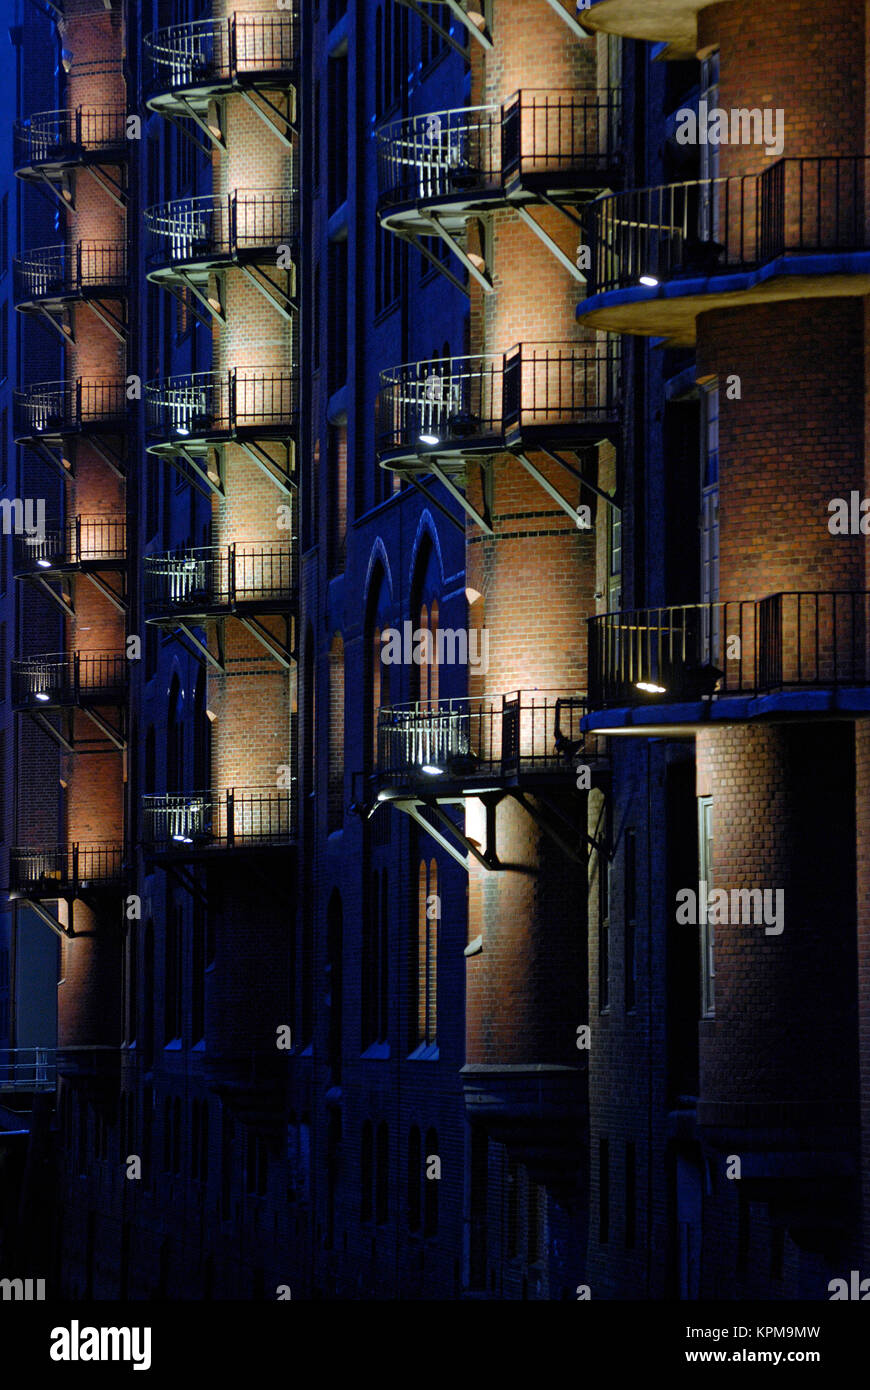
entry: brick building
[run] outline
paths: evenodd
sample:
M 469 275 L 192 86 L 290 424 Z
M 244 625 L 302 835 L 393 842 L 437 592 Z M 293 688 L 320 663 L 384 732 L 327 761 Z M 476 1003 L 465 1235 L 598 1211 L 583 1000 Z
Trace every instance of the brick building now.
M 518 0 L 311 0 L 299 6 L 20 2 L 4 61 L 16 131 L 0 175 L 16 269 L 1 327 L 13 354 L 0 393 L 16 496 L 46 499 L 46 527 L 2 540 L 0 747 L 7 905 L 0 919 L 0 1046 L 14 1049 L 0 1084 L 0 1131 L 30 1127 L 12 1169 L 54 1219 L 37 1229 L 5 1215 L 6 1245 L 60 1296 L 111 1299 L 473 1299 L 820 1298 L 867 1254 L 864 784 L 869 775 L 864 536 L 829 526 L 832 499 L 861 494 L 865 445 L 865 13 L 853 0 L 837 0 L 824 27 L 800 4 Z M 699 138 L 721 109 L 731 140 Z M 724 890 L 730 910 L 714 921 L 707 894 Z

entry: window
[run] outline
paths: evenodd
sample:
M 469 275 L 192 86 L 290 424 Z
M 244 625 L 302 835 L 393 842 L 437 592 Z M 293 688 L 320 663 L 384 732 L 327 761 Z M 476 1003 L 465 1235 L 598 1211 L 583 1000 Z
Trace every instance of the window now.
M 438 1199 L 440 1179 L 440 1159 L 437 1163 L 433 1161 L 439 1158 L 437 1129 L 429 1128 L 426 1134 L 424 1176 L 424 1211 L 423 1232 L 425 1237 L 432 1237 L 437 1234 L 439 1205 Z
M 376 1150 L 375 1194 L 375 1220 L 377 1224 L 385 1224 L 388 1218 L 389 1162 L 389 1150 L 388 1127 L 386 1121 L 381 1121 L 377 1127 Z
M 328 438 L 329 497 L 330 504 L 329 515 L 328 558 L 330 575 L 343 573 L 345 566 L 347 530 L 347 426 L 343 424 L 329 427 Z
M 9 220 L 8 193 L 4 193 L 0 202 L 0 276 L 5 275 L 8 269 L 9 251 Z
M 328 768 L 328 829 L 330 833 L 342 827 L 344 816 L 344 740 L 345 718 L 345 664 L 343 638 L 336 632 L 331 645 L 329 656 L 329 719 Z
M 331 1085 L 341 1084 L 341 1072 L 343 1028 L 343 917 L 341 898 L 336 889 L 331 896 L 327 912 L 327 960 L 326 1001 L 328 1012 L 327 1051 L 327 1062 L 330 1072 Z
M 599 1227 L 598 1238 L 600 1244 L 607 1244 L 609 1237 L 610 1214 L 609 1171 L 609 1140 L 603 1136 L 599 1141 Z
M 347 377 L 347 320 L 348 298 L 348 241 L 344 239 L 330 244 L 328 252 L 328 353 L 327 363 L 328 391 L 333 393 L 345 384 Z
M 610 1003 L 610 885 L 611 870 L 610 857 L 606 847 L 601 847 L 597 853 L 599 894 L 598 954 L 599 1011 L 603 1012 L 609 1009 Z
M 701 797 L 698 803 L 699 851 L 699 896 L 709 893 L 713 886 L 713 830 L 712 797 Z M 707 919 L 700 925 L 700 951 L 701 957 L 702 1017 L 712 1017 L 715 1013 L 715 961 L 713 924 Z
M 625 1149 L 625 1249 L 633 1249 L 636 1243 L 636 1144 L 632 1141 L 627 1141 Z
M 126 1037 L 128 1044 L 135 1043 L 137 1035 L 138 1007 L 138 931 L 135 921 L 128 923 L 127 934 L 127 1002 Z
M 419 1231 L 422 1219 L 421 1194 L 422 1154 L 420 1130 L 417 1126 L 412 1126 L 409 1135 L 407 1169 L 407 1215 L 408 1227 L 411 1232 Z
M 705 387 L 702 397 L 701 500 L 700 550 L 702 603 L 707 606 L 704 611 L 703 651 L 705 659 L 715 665 L 719 658 L 720 637 L 719 582 L 719 385 L 715 380 Z
M 441 912 L 437 862 L 433 857 L 427 864 L 425 860 L 420 860 L 418 872 L 418 894 L 417 913 L 415 990 L 417 1003 L 415 1045 L 434 1045 L 437 1039 L 437 975 L 438 941 Z
M 619 612 L 621 605 L 622 571 L 622 517 L 621 510 L 614 506 L 608 506 L 608 558 L 607 603 L 608 612 Z
M 362 1044 L 364 1049 L 376 1043 L 387 1043 L 389 1034 L 388 1023 L 388 998 L 389 964 L 388 953 L 389 895 L 388 870 L 375 871 L 371 875 L 371 889 L 365 907 L 362 968 L 363 1002 L 362 1014 L 363 1028 Z
M 183 998 L 182 994 L 183 972 L 183 944 L 184 938 L 182 908 L 176 904 L 170 906 L 167 916 L 167 925 L 165 943 L 165 1010 L 164 1039 L 167 1044 L 181 1038 L 183 1030 Z
M 0 379 L 4 379 L 8 376 L 9 362 L 9 347 L 8 336 L 9 332 L 8 309 L 8 301 L 4 301 L 0 309 Z
M 331 215 L 347 198 L 348 154 L 348 61 L 346 55 L 330 57 L 328 69 L 328 109 L 329 135 L 327 155 L 328 163 L 328 210 Z
M 361 1176 L 361 1197 L 360 1218 L 361 1222 L 371 1221 L 373 1213 L 372 1192 L 373 1170 L 373 1127 L 370 1120 L 365 1120 L 362 1131 L 360 1168 Z
M 375 235 L 375 314 L 379 315 L 389 309 L 398 305 L 402 291 L 403 275 L 404 247 L 402 241 L 394 234 L 385 229 L 379 223 Z M 424 265 L 429 264 L 424 260 Z
M 636 1005 L 637 972 L 636 949 L 636 905 L 637 901 L 636 882 L 636 832 L 628 829 L 625 834 L 624 851 L 624 1006 L 627 1012 L 633 1010 Z

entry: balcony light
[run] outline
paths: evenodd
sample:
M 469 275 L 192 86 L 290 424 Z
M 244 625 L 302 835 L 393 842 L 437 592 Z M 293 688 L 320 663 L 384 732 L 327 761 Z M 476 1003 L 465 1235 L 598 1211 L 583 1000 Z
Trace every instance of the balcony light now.
M 637 681 L 636 688 L 644 693 L 655 694 L 662 694 L 666 693 L 666 687 L 657 684 L 652 682 L 644 681 Z
M 657 287 L 660 283 L 657 277 L 647 274 L 639 276 L 639 282 L 642 286 L 649 287 Z
M 176 427 L 176 434 L 183 436 L 188 436 L 190 432 L 188 428 L 184 426 L 178 425 Z
M 51 565 L 49 560 L 42 558 L 37 560 L 37 565 L 42 568 L 49 569 Z
M 430 434 L 420 434 L 419 439 L 422 444 L 430 446 L 437 446 L 440 442 L 440 437 Z
M 35 692 L 35 698 L 40 701 L 44 702 L 48 702 L 50 697 L 46 692 L 40 691 Z
M 423 764 L 421 767 L 421 771 L 425 774 L 431 776 L 439 776 L 444 774 L 444 769 L 432 764 Z
M 174 833 L 172 836 L 173 841 L 185 844 L 193 844 L 193 840 L 192 837 L 181 833 Z

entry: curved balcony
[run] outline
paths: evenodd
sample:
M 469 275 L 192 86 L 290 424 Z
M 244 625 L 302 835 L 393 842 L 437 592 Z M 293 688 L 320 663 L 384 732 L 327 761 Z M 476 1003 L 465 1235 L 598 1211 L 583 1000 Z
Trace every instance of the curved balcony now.
M 593 712 L 616 708 L 625 732 L 649 733 L 654 726 L 789 713 L 870 711 L 870 591 L 779 592 L 760 599 L 727 601 L 604 614 L 589 619 L 589 707 Z M 590 729 L 611 727 L 614 716 L 593 713 L 587 722 Z
M 149 383 L 145 389 L 147 427 L 153 439 L 147 447 L 155 453 L 214 442 L 228 441 L 241 436 L 288 438 L 294 434 L 299 403 L 297 380 L 294 374 L 269 368 L 240 367 L 221 372 L 200 372 Z
M 645 0 L 639 5 L 636 0 L 591 0 L 589 7 L 576 11 L 578 21 L 586 31 L 609 33 L 632 39 L 667 44 L 666 57 L 670 59 L 695 59 L 697 52 L 697 20 L 699 12 L 716 0 Z
M 48 530 L 42 534 L 16 535 L 14 549 L 14 572 L 16 577 L 40 576 L 46 578 L 69 572 L 120 568 L 127 562 L 126 519 L 122 514 L 101 516 L 77 516 L 64 526 Z
M 24 311 L 38 307 L 58 307 L 67 302 L 89 298 L 104 299 L 117 299 L 127 295 L 126 247 L 124 243 L 88 240 L 69 246 L 61 245 L 32 250 L 14 262 L 14 291 L 17 308 Z
M 108 106 L 79 106 L 75 108 L 33 114 L 13 127 L 13 157 L 15 170 L 19 177 L 37 179 L 55 176 L 72 167 L 87 164 L 119 164 L 128 157 L 127 113 L 124 108 Z
M 451 456 L 460 461 L 465 455 L 546 444 L 568 446 L 596 441 L 619 430 L 621 349 L 618 340 L 605 342 L 521 343 L 505 354 L 487 354 L 419 362 L 382 371 L 376 407 L 377 449 L 382 467 L 415 468 L 427 472 L 427 458 Z
M 181 619 L 193 623 L 203 623 L 210 618 L 251 611 L 257 613 L 284 612 L 296 602 L 298 591 L 298 567 L 296 547 L 289 544 L 258 544 L 234 543 L 229 545 L 184 549 L 173 554 L 145 556 L 144 560 L 146 613 L 148 622 L 177 624 Z
M 125 428 L 127 409 L 125 381 L 116 378 L 90 379 L 80 378 L 73 382 L 54 382 L 34 384 L 13 394 L 13 407 L 15 439 L 20 444 L 41 439 L 58 440 L 65 435 L 105 431 L 116 432 Z
M 148 107 L 169 114 L 189 115 L 191 107 L 202 110 L 209 100 L 239 89 L 271 85 L 285 87 L 295 84 L 300 42 L 298 15 L 291 12 L 242 13 L 170 26 L 148 35 L 144 41 Z
M 666 337 L 676 344 L 693 344 L 697 314 L 718 308 L 805 297 L 864 296 L 870 287 L 870 216 L 866 196 L 870 158 L 834 157 L 782 159 L 759 174 L 710 179 L 624 192 L 596 199 L 586 211 L 593 252 L 590 296 L 578 306 L 578 317 L 588 326 L 617 332 Z
M 103 706 L 120 704 L 125 700 L 128 681 L 128 667 L 125 655 L 116 653 L 74 653 L 70 655 L 60 653 L 12 660 L 12 706 L 18 710 L 38 709 L 43 711 L 65 707 Z
M 234 788 L 224 790 L 162 795 L 144 795 L 142 801 L 143 842 L 150 854 L 190 857 L 232 850 L 264 850 L 285 847 L 293 843 L 296 836 L 296 808 L 293 793 L 272 788 Z
M 378 715 L 376 783 L 383 788 L 379 799 L 393 799 L 413 789 L 434 797 L 474 795 L 483 785 L 491 789 L 533 779 L 564 781 L 573 785 L 575 761 L 602 762 L 604 753 L 597 739 L 583 735 L 581 725 L 588 708 L 585 694 L 570 690 L 526 690 L 504 695 L 442 699 L 436 703 L 410 702 L 381 708 Z
M 621 99 L 618 92 L 571 90 L 520 90 L 506 104 L 454 109 L 397 120 L 378 130 L 379 216 L 384 225 L 429 233 L 431 211 L 459 219 L 497 204 L 525 203 L 546 194 L 550 199 L 614 184 L 621 153 Z
M 74 842 L 64 845 L 13 847 L 10 852 L 10 897 L 29 897 L 39 900 L 76 897 L 91 890 L 119 889 L 125 878 L 125 850 L 121 841 L 100 841 L 96 842 Z
M 207 276 L 209 270 L 232 264 L 244 264 L 266 259 L 277 265 L 279 248 L 289 245 L 295 253 L 298 230 L 298 200 L 295 195 L 243 190 L 236 190 L 227 196 L 209 195 L 179 199 L 152 207 L 146 211 L 148 279 L 157 283 L 178 278 L 179 273 Z

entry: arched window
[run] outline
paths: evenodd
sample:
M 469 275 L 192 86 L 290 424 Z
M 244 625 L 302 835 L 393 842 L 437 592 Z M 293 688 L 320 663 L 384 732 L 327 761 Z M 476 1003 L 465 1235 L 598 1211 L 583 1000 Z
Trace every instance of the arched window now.
M 342 976 L 343 920 L 341 897 L 336 889 L 330 897 L 327 913 L 327 970 L 326 991 L 328 1015 L 327 1058 L 332 1084 L 338 1084 L 341 1079 L 341 1052 L 343 1029 L 343 991 Z
M 382 636 L 389 623 L 388 612 L 390 597 L 383 566 L 379 564 L 375 569 L 370 586 L 366 606 L 365 677 L 368 700 L 368 717 L 365 722 L 365 762 L 368 769 L 373 766 L 378 755 L 378 721 L 379 709 L 391 706 L 391 665 L 383 661 L 384 647 Z
M 154 1016 L 155 1002 L 154 953 L 154 934 L 153 923 L 150 918 L 146 924 L 144 941 L 143 966 L 143 1063 L 149 1069 L 153 1062 L 154 1046 Z
M 167 755 L 166 762 L 167 790 L 169 794 L 180 794 L 183 789 L 183 727 L 181 715 L 181 692 L 179 679 L 176 673 L 172 678 L 169 697 L 167 725 Z
M 139 938 L 137 925 L 135 921 L 128 922 L 126 943 L 127 951 L 127 1000 L 126 1039 L 128 1044 L 134 1043 L 137 1037 L 138 1015 L 138 956 Z
M 413 696 L 427 708 L 436 707 L 439 697 L 438 629 L 439 618 L 440 567 L 434 547 L 428 537 L 421 546 L 416 565 L 411 591 L 411 610 L 419 653 L 422 659 L 414 662 L 410 674 Z
M 422 1216 L 421 1197 L 421 1165 L 422 1147 L 419 1127 L 414 1125 L 409 1132 L 407 1168 L 407 1217 L 409 1230 L 414 1233 L 420 1229 Z
M 341 634 L 335 633 L 329 655 L 329 703 L 328 786 L 328 831 L 342 828 L 344 814 L 344 743 L 345 721 L 345 677 L 344 646 Z
M 155 731 L 153 725 L 149 725 L 146 732 L 145 741 L 144 774 L 144 789 L 146 793 L 154 793 L 156 789 L 156 748 Z
M 415 1045 L 433 1045 L 437 1039 L 437 961 L 441 906 L 438 881 L 438 863 L 433 857 L 428 863 L 424 860 L 420 861 L 418 873 L 418 900 L 416 944 L 416 1030 Z
M 362 1131 L 360 1165 L 361 1185 L 360 1221 L 364 1222 L 371 1221 L 373 1212 L 372 1195 L 373 1167 L 373 1127 L 370 1120 L 366 1120 L 363 1125 Z
M 384 79 L 384 21 L 382 8 L 378 7 L 375 23 L 375 67 L 374 71 L 375 103 L 375 110 L 376 116 L 380 117 L 384 110 L 384 93 L 383 89 Z
M 389 1034 L 389 955 L 389 895 L 388 872 L 384 870 L 371 873 L 370 889 L 364 908 L 362 974 L 362 1020 L 363 1028 L 362 1045 L 364 1050 L 373 1044 L 387 1042 Z
M 440 1158 L 438 1144 L 438 1134 L 436 1128 L 429 1128 L 426 1133 L 424 1179 L 424 1211 L 423 1234 L 428 1237 L 435 1236 L 438 1228 L 438 1192 L 440 1180 Z
M 204 670 L 200 670 L 196 682 L 194 694 L 193 788 L 196 792 L 210 790 L 211 767 L 211 726 L 207 713 L 207 678 Z

